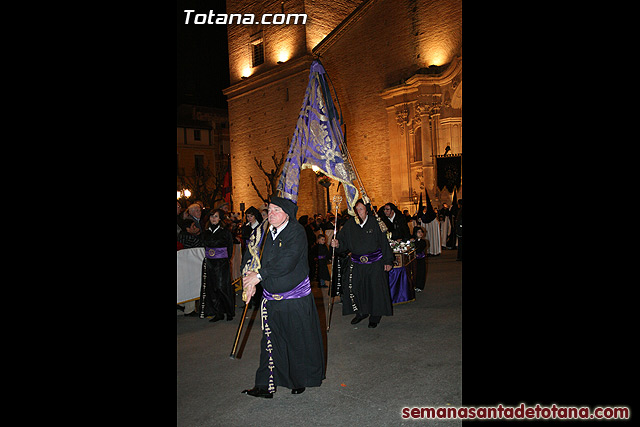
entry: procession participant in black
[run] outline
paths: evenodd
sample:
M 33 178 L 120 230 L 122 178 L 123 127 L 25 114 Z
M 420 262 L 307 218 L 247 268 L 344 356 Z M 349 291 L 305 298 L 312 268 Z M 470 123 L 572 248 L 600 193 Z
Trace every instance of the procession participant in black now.
M 457 238 L 455 230 L 456 230 L 456 218 L 457 220 L 459 206 L 457 202 L 457 195 L 456 188 L 454 188 L 453 199 L 452 204 L 450 208 L 450 212 L 451 230 L 452 230 L 449 235 L 446 242 L 447 249 L 456 249 L 457 243 Z
M 304 228 L 306 233 L 308 246 L 309 250 L 312 247 L 316 240 L 316 235 L 313 230 L 309 223 L 309 220 L 308 215 L 302 215 L 298 220 L 298 221 Z
M 341 296 L 343 293 L 343 285 L 345 284 L 348 277 L 350 262 L 350 258 L 349 254 L 345 252 L 346 253 L 336 253 L 333 259 L 331 278 L 331 287 L 329 295 L 331 297 Z M 348 282 L 347 284 L 344 286 L 348 286 Z
M 244 255 L 247 249 L 247 245 L 252 233 L 260 224 L 263 220 L 259 210 L 253 206 L 250 206 L 245 212 L 246 217 L 247 221 L 241 228 L 242 243 L 242 254 Z
M 263 219 L 258 209 L 253 206 L 251 206 L 245 211 L 247 222 L 241 229 L 242 245 L 243 250 L 242 251 L 243 257 L 247 251 L 247 246 L 251 235 L 255 230 L 262 223 Z M 256 293 L 248 302 L 249 308 L 258 307 L 261 299 L 262 289 L 258 283 Z M 244 266 L 244 263 L 240 264 Z
M 402 241 L 410 240 L 411 233 L 404 215 L 399 210 L 393 203 L 387 203 L 378 211 L 378 215 L 385 223 L 388 229 L 391 233 L 391 240 Z
M 328 287 L 325 283 L 325 281 L 330 281 L 331 277 L 328 268 L 328 264 L 330 257 L 329 250 L 326 245 L 326 236 L 320 233 L 317 237 L 317 241 L 315 245 L 313 245 L 310 251 L 311 269 L 312 278 L 319 282 L 319 287 L 324 288 Z
M 369 328 L 375 328 L 383 315 L 392 316 L 392 306 L 387 272 L 391 270 L 394 260 L 394 256 L 386 236 L 381 230 L 369 207 L 368 208 L 360 198 L 355 205 L 355 210 L 361 221 L 359 225 L 354 218 L 349 219 L 331 242 L 331 246 L 336 248 L 337 253 L 351 252 L 350 258 L 351 264 L 342 285 L 343 315 L 357 313 L 350 324 L 356 324 L 370 315 Z
M 243 285 L 247 299 L 254 295 L 256 283 L 261 282 L 263 288 L 262 315 L 263 336 L 261 342 L 260 364 L 256 372 L 254 388 L 241 391 L 255 397 L 272 398 L 279 385 L 291 389 L 291 394 L 300 394 L 308 387 L 320 386 L 324 377 L 324 357 L 322 337 L 318 315 L 310 285 L 308 261 L 308 247 L 304 227 L 296 220 L 297 206 L 292 201 L 279 197 L 272 197 L 269 206 L 268 218 L 270 225 L 262 254 L 261 265 L 257 272 L 249 271 L 243 278 Z M 248 261 L 248 257 L 244 256 L 243 265 Z
M 208 226 L 202 236 L 205 248 L 205 258 L 203 262 L 203 275 L 200 299 L 201 303 L 200 318 L 207 316 L 214 316 L 210 321 L 215 322 L 223 319 L 226 313 L 228 321 L 232 320 L 235 314 L 235 295 L 231 281 L 229 261 L 233 248 L 233 238 L 231 233 L 224 223 L 225 212 L 217 208 L 210 214 Z
M 447 241 L 452 230 L 451 223 L 451 213 L 447 203 L 443 203 L 442 209 L 439 209 L 438 214 L 440 224 L 441 242 L 441 249 L 447 249 Z
M 415 291 L 420 292 L 424 290 L 426 278 L 426 256 L 427 240 L 425 240 L 425 230 L 421 227 L 416 226 L 413 230 L 413 236 L 411 240 L 414 242 L 415 247 L 416 269 Z

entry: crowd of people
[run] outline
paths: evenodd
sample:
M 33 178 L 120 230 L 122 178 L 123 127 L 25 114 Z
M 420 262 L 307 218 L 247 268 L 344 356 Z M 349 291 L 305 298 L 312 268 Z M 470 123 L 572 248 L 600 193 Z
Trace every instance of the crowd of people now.
M 228 203 L 221 203 L 214 209 L 209 209 L 199 200 L 184 207 L 178 200 L 177 207 L 177 250 L 199 247 L 214 249 L 212 256 L 210 250 L 205 251 L 201 297 L 199 301 L 188 303 L 183 306 L 185 315 L 206 317 L 213 322 L 225 319 L 232 320 L 234 316 L 235 294 L 232 282 L 241 277 L 242 264 L 241 260 L 252 232 L 268 217 L 268 205 L 257 207 L 251 206 L 244 213 L 230 212 Z M 458 249 L 457 260 L 462 261 L 462 200 L 458 200 L 454 210 L 445 203 L 434 209 L 429 202 L 421 211 L 411 216 L 407 210 L 401 211 L 392 203 L 387 203 L 375 211 L 389 231 L 391 240 L 414 241 L 418 261 L 418 275 L 415 286 L 417 293 L 424 289 L 425 276 L 423 272 L 424 257 L 441 255 L 441 249 Z M 330 265 L 331 253 L 331 243 L 335 228 L 339 232 L 351 217 L 345 211 L 336 216 L 331 211 L 327 214 L 302 215 L 298 219 L 305 232 L 308 248 L 308 261 L 311 280 L 324 289 L 331 281 Z M 257 307 L 261 298 L 257 295 L 248 302 L 251 307 Z M 368 207 L 372 214 L 377 207 Z
M 221 203 L 214 209 L 207 209 L 201 201 L 194 202 L 184 208 L 178 200 L 177 205 L 177 250 L 201 247 L 205 248 L 205 258 L 203 262 L 202 283 L 199 301 L 186 303 L 178 308 L 184 309 L 184 315 L 210 318 L 211 323 L 225 319 L 232 320 L 235 314 L 235 287 L 232 282 L 241 276 L 241 259 L 252 230 L 260 224 L 267 216 L 266 208 L 261 211 L 251 206 L 243 215 L 229 211 L 229 203 Z
M 426 277 L 425 257 L 433 252 L 427 248 L 437 245 L 440 251 L 440 235 L 445 247 L 457 244 L 461 258 L 461 237 L 462 200 L 458 201 L 456 211 L 447 210 L 443 205 L 441 220 L 430 204 L 413 218 L 390 203 L 385 204 L 374 214 L 375 208 L 359 199 L 354 206 L 356 216 L 327 214 L 326 220 L 321 214 L 297 217 L 297 205 L 287 199 L 272 196 L 269 204 L 261 209 L 251 206 L 241 216 L 230 212 L 227 202 L 208 210 L 199 201 L 184 208 L 178 202 L 177 225 L 177 250 L 204 247 L 200 299 L 184 305 L 184 314 L 208 318 L 213 322 L 233 319 L 235 314 L 235 295 L 233 282 L 237 276 L 242 278 L 243 300 L 260 307 L 263 334 L 260 349 L 260 362 L 256 372 L 254 386 L 241 392 L 253 397 L 272 398 L 279 385 L 291 389 L 292 394 L 304 393 L 306 387 L 319 387 L 325 378 L 323 346 L 319 318 L 311 291 L 312 281 L 320 287 L 331 286 L 330 296 L 340 295 L 343 315 L 356 315 L 350 322 L 354 325 L 369 317 L 368 328 L 376 328 L 384 316 L 393 316 L 388 274 L 396 261 L 390 242 L 413 241 L 417 260 L 416 291 L 424 290 Z M 241 266 L 251 260 L 247 244 L 262 222 L 264 232 L 261 236 L 261 261 L 254 271 L 242 272 Z M 334 250 L 333 274 L 329 274 L 330 248 Z

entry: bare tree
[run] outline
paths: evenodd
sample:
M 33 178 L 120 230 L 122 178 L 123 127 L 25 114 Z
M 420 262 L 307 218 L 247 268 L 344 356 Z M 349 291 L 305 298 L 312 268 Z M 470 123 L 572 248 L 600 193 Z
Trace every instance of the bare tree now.
M 274 193 L 278 183 L 287 152 L 283 152 L 279 160 L 278 159 L 275 149 L 271 157 L 275 168 L 267 172 L 263 166 L 261 159 L 259 162 L 255 156 L 254 159 L 255 162 L 265 176 L 265 180 L 267 195 L 263 196 L 253 180 L 253 177 L 250 177 L 251 183 L 259 197 L 262 200 L 266 203 L 268 203 L 270 198 Z
M 223 200 L 224 186 L 224 177 L 226 169 L 219 168 L 217 174 L 213 173 L 209 165 L 204 166 L 206 167 L 194 170 L 192 175 L 183 175 L 179 177 L 183 188 L 188 188 L 192 190 L 192 195 L 189 199 L 196 200 L 202 200 L 208 206 L 213 207 L 218 200 Z

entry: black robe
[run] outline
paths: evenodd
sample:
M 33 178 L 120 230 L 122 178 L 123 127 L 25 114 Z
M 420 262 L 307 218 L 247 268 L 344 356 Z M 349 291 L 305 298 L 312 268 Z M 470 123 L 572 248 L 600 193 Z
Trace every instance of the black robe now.
M 292 389 L 296 388 L 320 386 L 324 377 L 324 354 L 322 336 L 318 314 L 313 293 L 304 297 L 295 299 L 267 300 L 266 304 L 272 349 L 274 385 Z M 306 233 L 303 226 L 292 218 L 274 241 L 271 232 L 267 231 L 261 261 L 261 267 L 258 272 L 262 278 L 261 286 L 270 293 L 283 293 L 291 290 L 307 278 L 309 274 L 308 259 L 308 247 Z M 263 331 L 261 343 L 260 365 L 256 372 L 255 385 L 267 390 L 269 382 L 269 354 L 267 350 L 267 337 Z M 248 250 L 242 264 L 248 259 Z
M 312 280 L 317 280 L 322 279 L 327 281 L 331 280 L 331 278 L 328 267 L 328 263 L 330 260 L 330 254 L 329 250 L 325 244 L 315 244 L 310 251 L 310 260 L 311 274 L 310 276 Z M 317 259 L 319 255 L 325 257 L 321 259 Z
M 381 248 L 382 254 L 382 260 L 369 264 L 359 264 L 349 261 L 350 265 L 346 272 L 341 273 L 345 276 L 342 286 L 343 315 L 357 313 L 362 315 L 369 314 L 373 316 L 392 315 L 392 307 L 390 291 L 388 280 L 388 273 L 384 271 L 384 265 L 393 265 L 395 258 L 385 234 L 382 233 L 374 216 L 370 214 L 366 222 L 362 228 L 355 222 L 355 218 L 349 219 L 338 233 L 337 238 L 339 245 L 336 251 L 342 253 L 347 251 L 358 256 L 368 254 Z
M 231 232 L 221 225 L 220 227 L 214 226 L 204 231 L 202 238 L 205 248 L 226 247 L 227 249 L 228 258 L 224 258 L 212 259 L 204 258 L 203 263 L 203 276 L 200 299 L 201 303 L 200 308 L 200 317 L 211 316 L 222 316 L 226 313 L 228 317 L 233 317 L 235 313 L 235 295 L 231 280 L 230 269 L 230 258 L 233 252 L 233 238 Z
M 336 250 L 335 256 L 333 260 L 331 280 L 331 287 L 330 296 L 333 297 L 343 294 L 343 286 L 348 286 L 348 278 L 350 263 L 351 265 L 350 257 L 347 252 L 341 253 Z
M 426 258 L 415 258 L 416 266 L 416 276 L 415 287 L 424 290 L 425 286 L 426 278 Z M 422 239 L 418 240 L 417 239 L 413 242 L 415 243 L 415 250 L 416 254 L 421 254 L 425 255 L 426 244 L 426 240 Z

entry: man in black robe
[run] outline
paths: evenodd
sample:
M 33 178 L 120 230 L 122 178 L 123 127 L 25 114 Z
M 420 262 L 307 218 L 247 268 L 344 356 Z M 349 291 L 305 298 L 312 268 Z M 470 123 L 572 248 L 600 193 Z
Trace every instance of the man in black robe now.
M 343 315 L 357 313 L 351 323 L 356 324 L 370 315 L 369 328 L 376 328 L 382 315 L 389 316 L 393 315 L 387 272 L 391 270 L 395 258 L 386 236 L 380 229 L 378 222 L 368 207 L 360 199 L 356 202 L 355 209 L 360 221 L 356 222 L 355 218 L 349 219 L 331 242 L 331 246 L 336 248 L 336 253 L 351 252 L 351 257 L 350 265 L 345 273 L 346 279 L 342 286 Z
M 308 248 L 304 227 L 296 220 L 297 206 L 290 200 L 278 197 L 272 197 L 269 206 L 268 218 L 270 226 L 265 239 L 259 272 L 247 272 L 242 280 L 247 299 L 251 298 L 255 292 L 255 286 L 260 282 L 263 288 L 262 315 L 263 336 L 261 342 L 260 364 L 256 372 L 254 388 L 241 392 L 256 397 L 272 398 L 277 386 L 283 386 L 291 389 L 292 394 L 300 394 L 308 387 L 320 386 L 324 377 L 324 357 L 322 336 L 318 314 L 309 281 Z M 249 251 L 243 259 L 243 266 L 249 259 Z
M 388 229 L 391 233 L 391 240 L 402 241 L 409 240 L 412 236 L 405 217 L 393 203 L 387 203 L 379 210 L 378 214 L 385 223 Z

